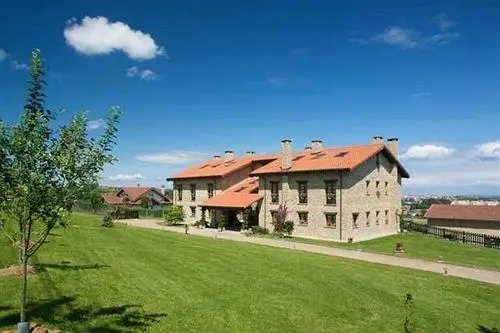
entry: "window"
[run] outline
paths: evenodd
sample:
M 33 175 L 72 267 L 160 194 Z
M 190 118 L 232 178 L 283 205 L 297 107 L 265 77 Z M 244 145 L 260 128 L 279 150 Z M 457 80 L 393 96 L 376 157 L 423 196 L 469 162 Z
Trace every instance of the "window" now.
M 336 205 L 336 189 L 337 181 L 335 180 L 328 180 L 330 181 L 325 181 L 325 185 L 326 203 L 328 205 Z
M 389 224 L 389 211 L 387 210 L 385 210 L 385 224 Z
M 277 221 L 277 212 L 276 210 L 272 210 L 271 212 L 270 210 L 272 223 L 276 223 Z
M 370 225 L 370 211 L 367 211 L 366 214 L 366 226 L 369 227 Z
M 307 225 L 308 223 L 308 212 L 298 212 L 299 224 L 302 225 Z
M 335 228 L 336 228 L 336 220 L 337 214 L 335 213 L 325 213 L 326 225 L 326 227 Z
M 380 171 L 380 156 L 378 153 L 376 157 L 376 162 L 377 170 Z
M 370 195 L 369 190 L 370 181 L 368 180 L 365 182 L 366 186 L 366 195 L 368 196 Z
M 271 203 L 278 203 L 279 201 L 279 182 L 270 182 L 271 188 Z
M 182 201 L 182 197 L 183 187 L 182 185 L 176 185 L 176 189 L 178 201 Z
M 296 183 L 298 183 L 298 187 L 299 203 L 303 204 L 307 204 L 308 200 L 307 193 L 307 182 L 305 181 L 300 181 Z
M 359 213 L 352 213 L 352 225 L 353 229 L 357 229 L 358 227 L 358 221 Z
M 379 219 L 380 211 L 376 211 L 376 225 L 379 225 Z
M 191 217 L 195 217 L 196 215 L 196 208 L 195 206 L 191 206 L 190 208 L 191 212 Z
M 388 193 L 388 183 L 389 185 L 388 181 L 385 181 L 385 194 L 387 197 Z
M 191 201 L 196 201 L 196 184 L 192 184 L 190 185 L 191 197 Z
M 214 184 L 210 183 L 208 185 L 207 183 L 207 188 L 208 198 L 212 198 L 214 193 L 213 194 L 214 190 Z
M 378 199 L 380 196 L 380 191 L 379 189 L 380 181 L 377 180 L 375 183 L 376 191 L 376 195 Z

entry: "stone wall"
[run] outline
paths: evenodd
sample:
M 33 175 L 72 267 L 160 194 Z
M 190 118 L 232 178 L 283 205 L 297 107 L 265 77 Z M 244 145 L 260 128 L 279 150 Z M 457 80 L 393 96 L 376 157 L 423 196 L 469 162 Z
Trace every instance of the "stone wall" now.
M 294 235 L 299 236 L 340 241 L 347 241 L 350 237 L 354 242 L 397 233 L 399 225 L 397 215 L 401 210 L 401 182 L 396 165 L 390 162 L 381 154 L 377 165 L 377 157 L 373 157 L 351 172 L 325 172 L 287 173 L 280 175 L 265 175 L 260 178 L 259 192 L 264 196 L 259 216 L 259 225 L 273 230 L 271 212 L 278 209 L 279 204 L 271 204 L 271 197 L 270 182 L 275 181 L 279 182 L 279 202 L 286 202 L 290 212 L 287 219 L 294 221 L 295 228 Z M 327 205 L 326 201 L 325 180 L 337 180 L 336 205 Z M 298 181 L 307 181 L 308 191 L 308 204 L 299 204 L 298 187 Z M 337 213 L 336 227 L 327 227 L 325 213 Z M 299 224 L 298 212 L 308 212 L 308 222 L 305 226 Z M 352 213 L 359 213 L 357 228 L 353 228 Z M 369 220 L 369 227 L 366 223 L 366 212 L 370 212 Z M 379 224 L 376 223 L 376 211 L 379 211 Z M 389 213 L 386 225 L 385 214 L 386 209 Z M 370 186 L 366 189 L 366 180 L 370 180 Z M 376 181 L 380 182 L 377 195 Z M 385 181 L 388 185 L 386 195 Z

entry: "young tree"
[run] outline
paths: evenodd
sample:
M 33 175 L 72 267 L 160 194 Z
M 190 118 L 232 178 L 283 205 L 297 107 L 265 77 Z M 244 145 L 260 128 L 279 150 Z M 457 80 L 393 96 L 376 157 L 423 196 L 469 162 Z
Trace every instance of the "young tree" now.
M 55 115 L 45 107 L 44 82 L 44 64 L 39 50 L 34 50 L 31 57 L 29 85 L 26 104 L 18 123 L 10 127 L 0 121 L 0 211 L 6 220 L 2 228 L 8 237 L 19 250 L 22 269 L 22 281 L 20 297 L 20 321 L 17 332 L 28 332 L 29 324 L 26 317 L 27 295 L 27 268 L 29 260 L 45 242 L 51 230 L 71 212 L 75 202 L 82 194 L 88 184 L 96 183 L 105 165 L 114 161 L 111 151 L 115 144 L 117 128 L 121 112 L 116 108 L 112 108 L 105 119 L 106 127 L 103 135 L 97 139 L 87 137 L 87 117 L 85 113 L 78 113 L 68 126 L 61 126 L 54 130 Z

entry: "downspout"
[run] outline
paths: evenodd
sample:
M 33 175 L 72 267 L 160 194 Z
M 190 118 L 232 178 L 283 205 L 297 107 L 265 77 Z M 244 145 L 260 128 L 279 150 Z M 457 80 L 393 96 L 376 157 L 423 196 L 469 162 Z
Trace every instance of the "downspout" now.
M 342 210 L 343 206 L 342 199 L 343 180 L 342 175 L 342 170 L 340 173 L 340 201 L 340 210 L 339 208 L 340 222 L 339 227 L 340 241 L 342 241 L 342 225 L 343 219 Z

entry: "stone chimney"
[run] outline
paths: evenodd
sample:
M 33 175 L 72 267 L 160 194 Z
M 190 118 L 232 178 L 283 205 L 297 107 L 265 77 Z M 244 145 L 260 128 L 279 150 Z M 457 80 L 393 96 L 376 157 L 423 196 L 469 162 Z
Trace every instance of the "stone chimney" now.
M 288 139 L 285 139 L 281 141 L 281 163 L 282 161 L 281 169 L 284 170 L 290 169 L 292 165 L 292 141 Z
M 305 151 L 310 153 L 312 151 L 312 147 L 311 146 L 308 146 L 304 147 L 304 149 Z
M 399 152 L 398 154 L 399 146 L 399 139 L 394 137 L 395 138 L 388 138 L 387 141 L 386 145 L 387 147 L 396 158 L 398 158 Z
M 383 137 L 381 136 L 373 136 L 371 142 L 373 144 L 381 144 L 385 143 L 383 141 Z
M 322 140 L 316 139 L 311 141 L 312 153 L 318 153 L 322 151 L 323 149 L 323 147 Z
M 246 154 L 247 157 L 252 157 L 256 156 L 256 155 L 255 151 L 247 151 Z
M 226 162 L 230 162 L 230 161 L 234 160 L 234 151 L 230 150 L 226 150 L 224 156 L 224 161 Z
M 220 155 L 214 155 L 213 158 L 214 160 L 219 161 L 221 159 Z

